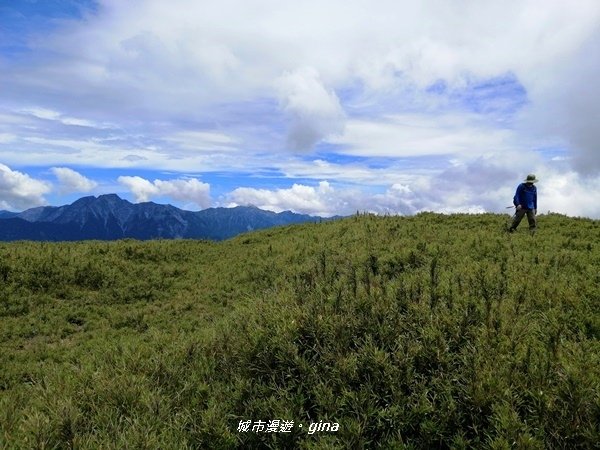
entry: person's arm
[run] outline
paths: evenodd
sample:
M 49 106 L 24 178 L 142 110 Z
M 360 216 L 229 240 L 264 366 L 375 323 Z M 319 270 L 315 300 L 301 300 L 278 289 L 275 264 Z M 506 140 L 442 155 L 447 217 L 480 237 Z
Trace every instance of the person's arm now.
M 535 214 L 537 214 L 537 210 L 538 206 L 537 205 L 537 187 L 534 192 L 534 206 Z
M 518 210 L 521 205 L 521 199 L 520 201 L 521 196 L 521 192 L 523 188 L 523 185 L 521 184 L 518 185 L 515 195 L 513 199 L 513 203 L 515 207 L 517 207 Z

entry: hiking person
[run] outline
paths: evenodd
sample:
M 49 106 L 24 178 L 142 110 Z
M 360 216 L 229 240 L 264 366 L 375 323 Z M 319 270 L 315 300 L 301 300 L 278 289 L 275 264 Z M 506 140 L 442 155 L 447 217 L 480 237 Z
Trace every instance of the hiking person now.
M 508 231 L 510 232 L 514 232 L 525 215 L 527 215 L 529 225 L 529 229 L 532 233 L 536 230 L 537 198 L 537 190 L 535 184 L 538 180 L 534 174 L 529 174 L 523 182 L 517 188 L 513 199 L 513 203 L 516 209 L 515 215 L 513 217 L 512 223 Z

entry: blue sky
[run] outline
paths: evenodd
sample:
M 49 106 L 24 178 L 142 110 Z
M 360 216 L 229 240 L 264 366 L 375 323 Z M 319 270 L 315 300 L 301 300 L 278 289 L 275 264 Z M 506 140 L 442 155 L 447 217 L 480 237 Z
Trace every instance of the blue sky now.
M 132 201 L 155 201 L 195 210 L 217 206 L 255 205 L 266 209 L 324 215 L 350 214 L 358 210 L 379 213 L 413 214 L 420 211 L 459 212 L 506 212 L 518 183 L 532 171 L 539 177 L 540 210 L 600 218 L 599 88 L 596 79 L 599 67 L 600 5 L 597 1 L 535 1 L 479 2 L 428 0 L 421 2 L 381 0 L 221 1 L 16 0 L 0 2 L 0 209 L 19 210 L 46 204 L 66 204 L 82 196 L 114 192 Z

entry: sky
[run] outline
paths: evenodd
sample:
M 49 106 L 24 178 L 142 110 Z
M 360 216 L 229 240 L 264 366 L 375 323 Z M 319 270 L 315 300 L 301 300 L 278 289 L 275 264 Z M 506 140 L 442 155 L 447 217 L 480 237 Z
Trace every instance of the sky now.
M 362 211 L 384 214 L 508 212 L 517 185 L 531 172 L 538 177 L 538 212 L 600 218 L 600 13 L 598 0 L 407 0 L 169 0 L 0 0 L 0 209 L 17 211 L 42 205 L 63 205 L 83 196 L 115 193 L 133 202 L 169 203 L 188 210 L 249 205 L 278 212 L 285 210 L 322 216 L 347 215 Z

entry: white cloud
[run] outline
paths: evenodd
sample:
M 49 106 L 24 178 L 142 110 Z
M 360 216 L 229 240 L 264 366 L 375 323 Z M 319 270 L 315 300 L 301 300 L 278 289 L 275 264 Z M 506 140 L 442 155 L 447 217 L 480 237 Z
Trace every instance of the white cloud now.
M 59 182 L 59 192 L 62 194 L 81 192 L 82 193 L 89 192 L 99 185 L 94 181 L 69 168 L 63 167 L 54 167 L 50 169 L 57 178 Z
M 59 122 L 64 125 L 68 125 L 93 128 L 106 128 L 107 124 L 98 124 L 89 120 L 73 117 L 64 116 L 60 112 L 45 108 L 34 107 L 32 108 L 27 108 L 20 111 L 20 112 L 34 117 L 40 119 Z
M 158 187 L 154 185 L 151 181 L 145 179 L 138 176 L 121 176 L 118 178 L 118 182 L 127 187 L 134 194 L 136 201 L 141 202 L 145 202 L 149 201 L 151 197 L 160 195 Z
M 597 75 L 600 71 L 600 53 L 597 49 L 600 44 L 600 27 L 597 27 L 595 33 L 588 37 L 580 47 L 565 55 L 562 63 L 548 69 L 542 68 L 547 74 L 540 80 L 533 80 L 527 83 L 530 88 L 531 105 L 523 111 L 521 124 L 529 133 L 533 132 L 542 137 L 552 136 L 572 151 L 572 161 L 574 169 L 583 174 L 597 176 L 600 172 L 600 153 L 598 144 L 600 140 L 600 129 L 597 125 L 600 121 L 600 89 L 597 82 Z
M 147 161 L 149 159 L 147 158 L 142 156 L 129 154 L 121 158 L 121 161 L 126 161 L 134 163 L 137 162 L 143 161 Z
M 51 185 L 46 182 L 32 178 L 28 175 L 18 171 L 14 171 L 4 164 L 0 164 L 0 208 L 5 209 L 10 209 L 23 210 L 28 208 L 47 204 L 44 195 L 51 191 Z
M 382 214 L 412 214 L 423 211 L 431 211 L 445 213 L 479 213 L 484 212 L 507 213 L 506 207 L 511 205 L 516 188 L 528 173 L 535 171 L 540 181 L 538 185 L 539 213 L 556 212 L 573 216 L 600 218 L 600 205 L 596 200 L 600 195 L 600 179 L 582 177 L 565 167 L 565 161 L 556 161 L 546 165 L 541 158 L 529 157 L 519 158 L 519 152 L 498 152 L 483 158 L 456 160 L 450 168 L 435 174 L 424 172 L 420 174 L 398 173 L 397 178 L 405 181 L 393 183 L 382 192 L 378 193 L 362 188 L 333 187 L 329 182 L 322 181 L 317 187 L 297 184 L 287 189 L 268 189 L 238 188 L 228 195 L 229 206 L 242 205 L 254 205 L 261 208 L 278 212 L 285 210 L 324 216 L 349 215 L 358 210 Z
M 311 0 L 296 2 L 226 0 L 215 2 L 140 0 L 135 4 L 114 0 L 99 0 L 98 12 L 79 21 L 63 22 L 52 35 L 27 36 L 32 49 L 24 58 L 2 60 L 0 76 L 5 101 L 0 111 L 0 160 L 12 166 L 85 166 L 158 170 L 245 173 L 267 172 L 292 178 L 328 180 L 333 193 L 297 183 L 295 189 L 234 191 L 233 200 L 255 200 L 271 207 L 338 213 L 356 208 L 410 212 L 422 210 L 500 210 L 512 196 L 513 185 L 532 170 L 566 189 L 575 200 L 569 202 L 560 190 L 539 184 L 549 206 L 573 214 L 598 214 L 586 196 L 595 193 L 600 169 L 599 134 L 600 85 L 595 81 L 600 67 L 600 1 L 532 0 L 485 1 Z M 509 77 L 521 90 L 522 103 L 493 115 L 475 108 L 469 96 L 456 100 L 457 93 L 472 93 L 472 85 Z M 141 199 L 163 195 L 169 188 L 141 178 L 127 181 Z M 314 161 L 282 152 L 286 134 L 289 149 L 307 150 L 317 145 Z M 535 151 L 552 147 L 568 150 L 544 159 Z M 438 92 L 427 91 L 433 82 L 445 87 Z M 479 172 L 487 175 L 475 186 L 471 184 Z M 351 192 L 343 184 L 367 186 Z M 484 111 L 496 100 L 483 98 Z M 172 186 L 172 196 L 186 189 Z M 452 158 L 458 162 L 449 167 L 445 160 Z
M 534 172 L 540 180 L 538 184 L 538 208 L 540 213 L 555 212 L 572 216 L 580 216 L 600 218 L 600 179 L 591 177 L 584 177 L 568 167 L 565 161 L 552 161 L 548 163 L 538 157 L 524 156 L 516 152 L 500 152 L 484 158 L 465 160 L 433 176 L 424 176 L 407 185 L 414 193 L 410 203 L 414 212 L 428 210 L 447 213 L 456 212 L 494 212 L 499 213 L 512 212 L 505 208 L 511 205 L 516 188 L 524 179 L 528 173 Z
M 512 0 L 500 4 L 487 1 L 457 5 L 433 0 L 415 3 L 407 1 L 332 0 L 325 3 L 315 0 L 284 4 L 271 0 L 261 0 L 250 3 L 229 0 L 208 5 L 193 4 L 186 0 L 173 0 L 167 4 L 160 0 L 145 0 L 132 8 L 126 3 L 102 0 L 99 16 L 50 41 L 48 45 L 60 44 L 62 50 L 78 56 L 95 42 L 98 50 L 86 63 L 72 68 L 80 74 L 100 82 L 105 81 L 154 83 L 168 80 L 166 74 L 173 74 L 172 82 L 162 87 L 180 95 L 188 94 L 192 87 L 214 98 L 207 86 L 223 88 L 224 78 L 233 82 L 229 92 L 236 93 L 236 89 L 263 88 L 283 71 L 312 66 L 329 82 L 344 79 L 351 73 L 366 77 L 403 71 L 419 82 L 458 78 L 466 71 L 485 76 L 494 75 L 515 68 L 521 71 L 533 71 L 542 63 L 554 63 L 580 44 L 597 22 L 599 7 L 594 0 L 581 0 L 575 8 L 569 1 Z M 68 40 L 74 35 L 78 37 L 77 46 Z
M 22 110 L 21 112 L 25 113 L 37 118 L 47 120 L 58 120 L 62 115 L 58 112 L 50 109 L 44 108 L 40 108 L 34 107 L 36 108 L 27 108 Z
M 138 176 L 119 176 L 118 182 L 127 187 L 133 194 L 138 202 L 145 202 L 157 197 L 168 197 L 177 200 L 191 203 L 201 208 L 206 208 L 210 206 L 210 185 L 202 182 L 194 178 L 187 179 L 161 180 L 157 179 L 152 182 Z
M 136 7 L 112 0 L 100 0 L 98 14 L 68 25 L 55 34 L 34 41 L 36 52 L 51 50 L 58 60 L 36 64 L 8 66 L 4 78 L 18 92 L 28 92 L 29 104 L 47 105 L 23 109 L 36 117 L 84 126 L 98 124 L 97 118 L 112 117 L 119 123 L 133 123 L 137 120 L 163 122 L 211 118 L 215 105 L 245 104 L 245 120 L 251 120 L 253 102 L 279 98 L 283 114 L 291 120 L 289 143 L 292 148 L 305 149 L 327 136 L 341 131 L 344 115 L 338 93 L 353 88 L 385 95 L 407 86 L 422 88 L 441 79 L 456 86 L 473 77 L 481 79 L 512 73 L 523 83 L 541 112 L 552 102 L 551 114 L 568 120 L 570 124 L 558 133 L 574 145 L 580 161 L 595 160 L 591 147 L 594 127 L 596 112 L 598 90 L 596 86 L 599 3 L 594 0 L 579 0 L 575 8 L 571 1 L 511 0 L 499 3 L 489 1 L 452 3 L 433 0 L 420 2 L 381 0 L 332 0 L 325 3 L 315 0 L 284 4 L 273 0 L 244 1 L 228 0 L 207 5 L 181 0 L 148 0 L 137 2 Z M 363 125 L 387 127 L 373 119 L 355 123 L 350 133 L 366 132 L 354 137 L 351 142 L 366 141 L 371 129 L 361 130 Z M 410 141 L 419 141 L 419 131 L 406 129 Z M 456 136 L 458 147 L 469 142 L 469 136 Z M 425 141 L 414 147 L 424 151 L 432 143 Z M 396 113 L 408 105 L 399 104 Z
M 332 90 L 327 90 L 320 79 L 317 71 L 312 68 L 302 68 L 293 72 L 287 73 L 277 81 L 281 104 L 291 123 L 288 135 L 288 145 L 292 150 L 301 151 L 311 150 L 315 144 L 325 137 L 339 133 L 343 130 L 344 120 L 344 112 L 336 95 Z
M 476 213 L 489 212 L 502 213 L 511 212 L 502 205 L 510 205 L 519 179 L 513 185 L 508 186 L 499 194 L 494 193 L 491 189 L 479 194 L 469 190 L 467 186 L 460 191 L 451 193 L 432 190 L 422 190 L 403 187 L 399 190 L 398 185 L 392 185 L 384 193 L 374 194 L 359 190 L 337 189 L 328 194 L 320 192 L 320 188 L 295 184 L 291 188 L 271 190 L 247 188 L 238 188 L 228 195 L 228 206 L 253 205 L 263 209 L 278 212 L 289 210 L 296 212 L 327 217 L 335 215 L 350 215 L 357 211 L 364 211 L 380 214 L 394 214 L 409 215 L 424 211 L 432 211 L 440 213 Z M 582 183 L 575 180 L 577 176 L 573 171 L 565 176 L 551 178 L 547 180 L 548 185 L 539 187 L 539 197 L 540 213 L 555 212 L 572 216 L 580 216 L 596 218 L 600 217 L 600 209 L 594 200 L 600 195 L 600 183 Z M 582 189 L 586 189 L 586 195 L 576 194 Z M 570 182 L 569 188 L 564 186 Z
M 325 161 L 321 159 L 317 159 L 310 161 L 300 159 L 286 160 L 285 163 L 273 163 L 274 167 L 279 167 L 286 177 L 292 179 L 296 178 L 322 180 L 335 180 L 336 182 L 345 184 L 378 186 L 391 184 L 399 182 L 405 182 L 417 175 L 422 174 L 423 170 L 416 169 L 412 166 L 409 173 L 406 167 L 399 163 L 386 161 L 387 165 L 374 168 L 365 163 L 354 162 L 342 164 Z M 431 170 L 425 172 L 431 173 Z
M 322 181 L 316 186 L 310 186 L 294 183 L 291 188 L 270 190 L 266 189 L 244 188 L 238 188 L 227 195 L 227 206 L 253 205 L 263 209 L 278 212 L 289 210 L 294 212 L 327 217 L 338 215 L 350 215 L 358 211 L 366 211 L 381 214 L 387 213 L 400 214 L 411 214 L 418 211 L 417 206 L 413 204 L 417 196 L 405 185 L 395 184 L 382 194 L 372 193 L 356 188 L 334 188 L 328 181 Z
M 101 0 L 98 14 L 36 42 L 39 50 L 50 49 L 61 59 L 54 63 L 12 68 L 5 77 L 14 85 L 36 87 L 30 92 L 60 92 L 60 105 L 70 112 L 56 112 L 59 106 L 37 108 L 37 116 L 71 121 L 78 124 L 95 123 L 90 116 L 119 115 L 119 122 L 136 120 L 172 120 L 206 118 L 215 105 L 243 104 L 249 107 L 256 100 L 280 98 L 282 110 L 291 120 L 289 144 L 303 150 L 329 134 L 340 132 L 344 115 L 338 93 L 350 87 L 386 94 L 408 84 L 422 88 L 441 79 L 457 86 L 472 77 L 483 79 L 513 72 L 540 106 L 566 85 L 581 84 L 571 80 L 578 79 L 596 95 L 595 79 L 597 64 L 588 62 L 598 44 L 597 25 L 600 15 L 600 4 L 594 0 L 580 0 L 575 8 L 570 1 L 510 0 L 501 4 L 487 1 L 453 3 L 430 0 L 416 3 L 408 1 L 333 0 L 325 2 L 309 0 L 292 4 L 266 0 L 251 2 L 228 0 L 207 5 L 181 0 L 144 0 L 132 7 L 125 2 Z M 566 117 L 572 106 L 559 101 L 557 106 Z M 584 132 L 571 127 L 566 137 Z M 589 51 L 578 52 L 587 41 Z
M 15 141 L 16 139 L 16 135 L 8 133 L 0 133 L 0 144 L 6 143 L 10 143 Z
M 166 141 L 177 144 L 179 148 L 186 150 L 209 152 L 220 152 L 235 151 L 238 140 L 228 135 L 222 133 L 211 131 L 181 131 L 166 137 Z
M 340 152 L 351 155 L 361 156 L 403 157 L 426 155 L 481 154 L 514 146 L 514 134 L 510 130 L 491 126 L 473 114 L 456 113 L 443 115 L 421 114 L 390 115 L 382 120 L 350 120 L 343 135 L 327 140 L 331 143 L 341 145 Z
M 228 206 L 253 205 L 262 209 L 278 212 L 289 210 L 294 212 L 314 215 L 327 216 L 335 215 L 337 211 L 344 210 L 344 199 L 325 181 L 321 181 L 317 187 L 295 184 L 290 189 L 280 189 L 272 190 L 241 187 L 236 189 L 227 195 Z
M 538 204 L 539 212 L 556 212 L 573 216 L 591 217 L 596 219 L 600 218 L 600 184 L 600 179 L 583 177 L 574 171 L 548 171 L 538 184 Z

